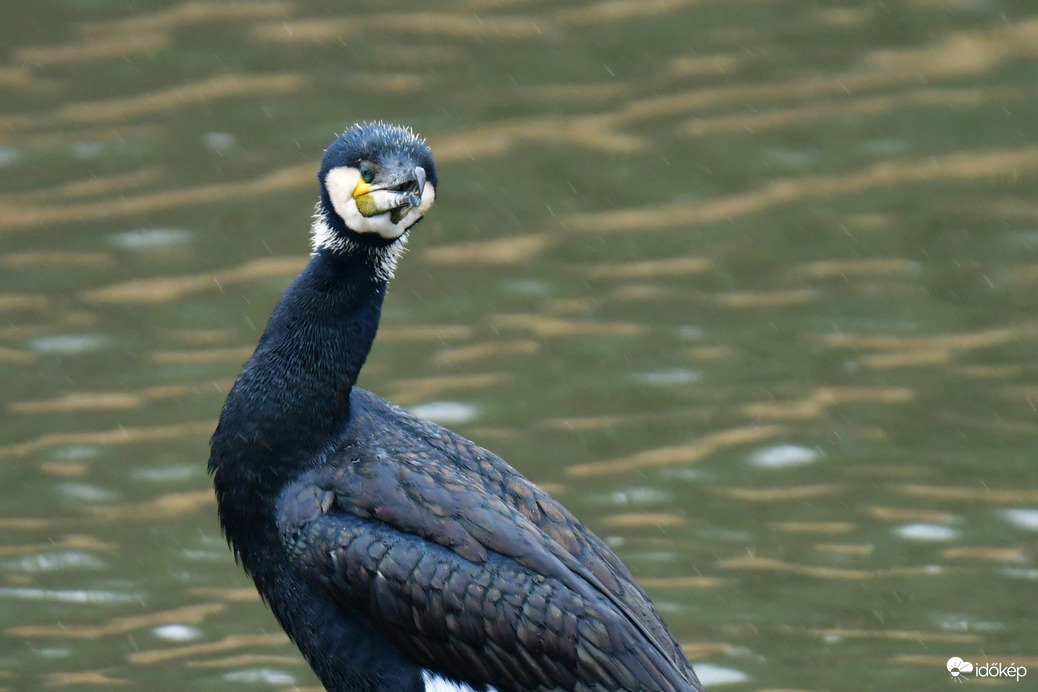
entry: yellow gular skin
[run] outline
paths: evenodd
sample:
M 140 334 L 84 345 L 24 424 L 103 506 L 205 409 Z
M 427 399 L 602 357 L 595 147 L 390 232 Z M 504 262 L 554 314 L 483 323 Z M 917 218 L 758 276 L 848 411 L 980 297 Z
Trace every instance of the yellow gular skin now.
M 382 188 L 374 187 L 360 179 L 354 189 L 352 195 L 357 207 L 358 212 L 363 216 L 369 218 L 386 211 L 389 204 L 385 198 L 394 194 Z M 390 215 L 391 222 L 395 224 L 400 222 L 411 211 L 410 207 L 405 209 L 392 209 Z
M 366 217 L 374 216 L 378 212 L 374 200 L 369 194 L 372 186 L 361 179 L 358 182 L 352 194 L 357 206 L 359 213 Z

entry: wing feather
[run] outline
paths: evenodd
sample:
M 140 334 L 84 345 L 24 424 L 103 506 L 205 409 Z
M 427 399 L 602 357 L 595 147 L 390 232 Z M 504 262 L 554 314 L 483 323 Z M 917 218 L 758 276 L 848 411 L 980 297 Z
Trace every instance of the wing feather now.
M 294 563 L 330 597 L 428 667 L 477 687 L 488 683 L 503 691 L 620 689 L 671 692 L 700 690 L 698 680 L 650 602 L 615 555 L 564 508 L 497 457 L 447 430 L 413 417 L 367 393 L 354 390 L 352 423 L 336 461 L 321 465 L 292 484 L 279 500 L 279 529 Z

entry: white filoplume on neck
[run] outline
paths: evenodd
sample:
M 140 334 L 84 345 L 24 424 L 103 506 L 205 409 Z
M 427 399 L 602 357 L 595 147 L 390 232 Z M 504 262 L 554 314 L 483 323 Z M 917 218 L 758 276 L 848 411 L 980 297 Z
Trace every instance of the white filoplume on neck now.
M 405 235 L 386 245 L 376 248 L 370 247 L 362 249 L 359 243 L 350 241 L 334 231 L 325 218 L 325 213 L 318 204 L 318 209 L 311 227 L 311 236 L 312 254 L 316 254 L 322 250 L 327 250 L 339 253 L 349 253 L 361 251 L 367 251 L 375 257 L 375 273 L 377 280 L 388 281 L 392 279 L 400 256 L 406 248 L 407 236 Z

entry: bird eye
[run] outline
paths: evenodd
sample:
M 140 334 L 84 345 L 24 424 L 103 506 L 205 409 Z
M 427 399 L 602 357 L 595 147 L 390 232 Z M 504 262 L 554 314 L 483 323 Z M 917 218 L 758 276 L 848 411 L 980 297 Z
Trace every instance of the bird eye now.
M 365 183 L 370 184 L 373 182 L 375 176 L 371 166 L 365 162 L 360 165 L 360 172 L 361 178 Z

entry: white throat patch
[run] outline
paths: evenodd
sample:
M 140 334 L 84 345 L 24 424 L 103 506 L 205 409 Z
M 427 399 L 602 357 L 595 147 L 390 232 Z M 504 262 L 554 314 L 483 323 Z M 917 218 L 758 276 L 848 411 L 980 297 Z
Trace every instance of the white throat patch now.
M 342 166 L 330 170 L 325 177 L 324 184 L 335 212 L 342 218 L 348 228 L 358 233 L 375 233 L 388 240 L 398 238 L 424 215 L 435 201 L 435 190 L 431 183 L 426 182 L 422 193 L 420 206 L 412 210 L 398 222 L 393 223 L 390 212 L 381 213 L 370 217 L 363 216 L 358 209 L 353 193 L 361 179 L 360 172 L 357 168 Z

